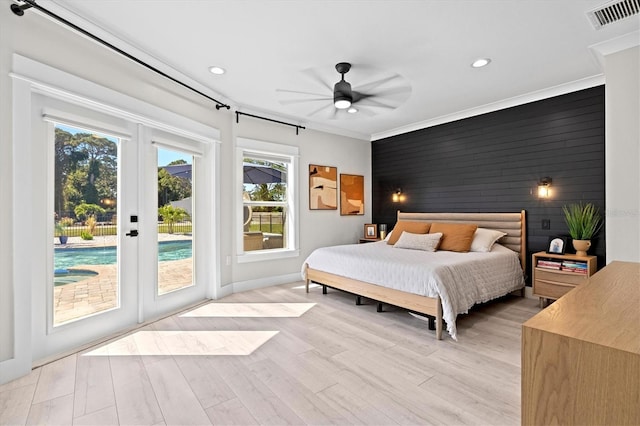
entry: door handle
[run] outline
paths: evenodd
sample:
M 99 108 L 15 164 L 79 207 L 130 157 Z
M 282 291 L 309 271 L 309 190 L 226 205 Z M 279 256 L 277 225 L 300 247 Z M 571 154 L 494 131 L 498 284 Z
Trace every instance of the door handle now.
M 128 233 L 124 234 L 127 236 L 133 237 L 137 237 L 139 233 L 137 232 L 139 231 L 134 229 L 132 230 Z

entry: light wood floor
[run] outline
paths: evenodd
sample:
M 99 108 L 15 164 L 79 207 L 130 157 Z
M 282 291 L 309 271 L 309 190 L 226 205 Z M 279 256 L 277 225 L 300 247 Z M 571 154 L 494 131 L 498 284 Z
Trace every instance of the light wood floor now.
M 301 282 L 236 294 L 187 313 L 174 315 L 122 338 L 67 357 L 34 370 L 30 375 L 0 387 L 0 424 L 176 424 L 266 424 L 376 424 L 520 424 L 520 344 L 521 324 L 539 311 L 536 300 L 510 296 L 474 309 L 471 314 L 458 317 L 458 343 L 447 336 L 439 342 L 424 322 L 393 306 L 378 314 L 374 302 L 355 307 L 354 296 L 331 290 L 324 297 L 318 287 L 307 295 Z

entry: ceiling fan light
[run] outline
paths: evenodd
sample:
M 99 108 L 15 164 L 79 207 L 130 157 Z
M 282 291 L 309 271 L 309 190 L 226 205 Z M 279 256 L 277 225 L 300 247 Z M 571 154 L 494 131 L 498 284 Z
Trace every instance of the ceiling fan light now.
M 337 97 L 335 98 L 334 99 L 334 106 L 338 109 L 346 109 L 350 107 L 351 105 L 351 101 L 345 97 Z
M 358 109 L 352 106 L 346 111 L 349 113 L 354 114 L 358 112 Z

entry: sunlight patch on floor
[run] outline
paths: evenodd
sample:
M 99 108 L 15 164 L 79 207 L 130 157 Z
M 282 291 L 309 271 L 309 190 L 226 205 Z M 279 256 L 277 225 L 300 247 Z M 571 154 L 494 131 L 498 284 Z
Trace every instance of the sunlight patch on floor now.
M 268 317 L 272 318 L 281 317 L 300 317 L 315 305 L 315 303 L 210 303 L 180 315 L 180 317 Z
M 159 331 L 147 330 L 136 332 L 83 354 L 83 356 L 147 356 L 158 355 L 181 356 L 228 355 L 249 355 L 277 334 L 279 331 Z
M 322 286 L 321 285 L 314 283 L 310 283 L 309 286 L 310 289 L 314 288 L 318 288 Z M 304 283 L 303 285 L 292 287 L 292 289 L 305 289 L 306 287 L 306 285 Z

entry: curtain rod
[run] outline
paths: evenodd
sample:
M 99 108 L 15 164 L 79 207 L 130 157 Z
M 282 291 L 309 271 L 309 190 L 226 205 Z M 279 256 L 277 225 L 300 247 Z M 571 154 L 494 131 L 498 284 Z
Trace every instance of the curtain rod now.
M 259 119 L 276 123 L 288 126 L 295 127 L 296 129 L 296 135 L 300 134 L 299 133 L 299 129 L 307 129 L 303 126 L 294 124 L 281 121 L 269 118 L 259 116 L 251 114 L 238 111 L 236 111 L 236 123 L 239 123 L 239 116 L 242 115 Z
M 24 11 L 32 7 L 54 19 L 70 27 L 80 33 L 96 41 L 140 65 L 208 99 L 214 102 L 217 110 L 223 108 L 230 109 L 230 106 L 217 100 L 156 68 L 139 59 L 123 50 L 82 28 L 76 25 L 62 17 L 37 4 L 35 0 L 19 0 L 25 4 L 19 5 L 13 2 L 9 8 L 18 16 L 24 15 Z

